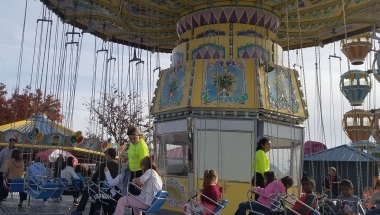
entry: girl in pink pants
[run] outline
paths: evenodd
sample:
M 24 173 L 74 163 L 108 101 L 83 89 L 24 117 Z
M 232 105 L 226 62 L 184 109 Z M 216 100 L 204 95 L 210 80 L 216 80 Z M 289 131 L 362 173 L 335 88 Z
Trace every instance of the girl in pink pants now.
M 134 215 L 142 215 L 142 212 L 138 209 L 148 209 L 152 203 L 154 199 L 155 194 L 162 189 L 162 180 L 159 174 L 157 166 L 148 155 L 141 160 L 140 164 L 143 174 L 140 178 L 134 178 L 132 182 L 142 188 L 141 194 L 139 196 L 135 196 L 128 193 L 128 195 L 121 198 L 118 201 L 115 213 L 115 215 L 124 215 L 124 210 L 126 206 L 132 207 L 134 211 Z
M 139 197 L 136 197 L 132 195 L 129 196 L 125 196 L 119 199 L 117 205 L 116 212 L 115 210 L 115 215 L 124 214 L 124 208 L 127 207 L 132 207 L 134 212 L 134 215 L 142 215 L 142 212 L 138 209 L 147 209 L 150 207 L 141 200 L 137 199 Z

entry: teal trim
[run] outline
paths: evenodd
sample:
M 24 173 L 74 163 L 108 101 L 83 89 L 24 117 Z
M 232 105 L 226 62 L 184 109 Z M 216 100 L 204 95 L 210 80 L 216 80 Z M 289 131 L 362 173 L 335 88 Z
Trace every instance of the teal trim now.
M 223 51 L 223 55 L 220 57 L 225 58 L 225 47 L 221 45 L 217 45 L 212 43 L 206 43 L 199 46 L 199 47 L 193 50 L 192 51 L 192 59 L 194 59 L 194 53 L 195 53 L 202 49 L 202 48 L 210 46 L 211 47 L 215 49 L 216 51 L 221 50 Z
M 265 49 L 261 46 L 257 44 L 250 43 L 244 46 L 241 46 L 237 48 L 237 58 L 241 58 L 240 54 L 238 53 L 242 50 L 244 50 L 245 51 L 250 49 L 254 47 L 257 48 L 259 48 L 262 52 L 266 53 L 268 60 L 269 63 L 270 61 L 270 57 L 271 57 L 268 50 Z

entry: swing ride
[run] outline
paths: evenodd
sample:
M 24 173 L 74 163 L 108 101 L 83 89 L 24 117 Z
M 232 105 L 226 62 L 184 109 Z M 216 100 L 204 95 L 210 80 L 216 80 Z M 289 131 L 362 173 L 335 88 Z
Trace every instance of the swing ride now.
M 246 198 L 241 192 L 251 188 L 249 182 L 253 175 L 251 166 L 258 140 L 265 136 L 273 142 L 269 158 L 277 176 L 291 175 L 296 182 L 289 192 L 298 195 L 303 162 L 303 144 L 306 140 L 311 141 L 309 123 L 304 121 L 309 117 L 306 99 L 306 77 L 302 49 L 308 47 L 319 47 L 341 40 L 341 50 L 353 66 L 365 63 L 375 41 L 379 40 L 376 35 L 380 12 L 380 0 L 341 1 L 337 0 L 306 1 L 256 1 L 234 0 L 230 1 L 172 0 L 110 0 L 41 0 L 45 7 L 42 17 L 37 20 L 37 25 L 48 27 L 45 33 L 51 36 L 52 11 L 63 23 L 64 32 L 61 40 L 62 58 L 55 63 L 61 68 L 61 75 L 67 70 L 71 76 L 67 78 L 70 95 L 66 109 L 69 114 L 68 127 L 72 126 L 72 117 L 79 61 L 84 35 L 89 33 L 104 40 L 99 50 L 95 39 L 93 86 L 90 105 L 95 105 L 96 79 L 98 62 L 104 54 L 101 89 L 103 93 L 111 91 L 111 86 L 116 84 L 118 89 L 141 93 L 147 85 L 150 111 L 154 118 L 154 131 L 153 140 L 154 156 L 164 177 L 164 190 L 168 191 L 168 200 L 163 208 L 170 213 L 183 213 L 182 207 L 192 191 L 202 187 L 203 173 L 205 169 L 215 169 L 219 175 L 219 183 L 223 190 L 223 199 L 229 206 L 223 212 L 233 214 L 239 202 L 245 202 Z M 36 124 L 25 126 L 17 123 L 7 127 L 17 130 L 30 146 L 52 148 L 46 138 L 58 133 L 63 137 L 61 148 L 82 151 L 93 157 L 111 146 L 110 141 L 101 141 L 95 138 L 85 138 L 77 132 L 66 129 L 64 133 L 52 129 L 45 131 Z M 365 71 L 350 69 L 341 76 L 341 90 L 352 106 L 362 106 L 367 95 L 372 89 L 371 72 L 378 81 L 380 76 L 380 54 L 376 54 L 371 70 Z M 379 139 L 379 112 L 354 109 L 343 115 L 343 127 L 351 141 L 357 145 L 373 136 L 375 140 Z M 119 57 L 119 46 L 114 47 L 114 43 L 129 47 L 128 81 L 124 87 L 122 79 L 124 46 Z M 159 53 L 171 53 L 171 67 L 163 70 L 160 65 Z M 291 66 L 289 54 L 282 51 L 297 50 L 297 63 Z M 43 73 L 36 80 L 36 85 L 41 87 L 44 68 L 39 68 L 40 58 L 36 70 Z M 157 74 L 159 79 L 152 95 L 153 72 Z M 151 65 L 153 53 L 157 55 L 155 68 Z M 16 126 L 30 128 L 22 134 Z M 122 143 L 117 143 L 118 151 L 123 152 Z M 316 75 L 316 82 L 320 85 L 320 76 Z M 316 73 L 321 69 L 316 61 Z M 302 60 L 298 63 L 298 49 Z M 147 51 L 143 59 L 143 50 L 150 51 L 150 56 Z M 340 58 L 334 54 L 328 59 Z M 83 29 L 81 34 L 75 28 Z M 57 95 L 65 94 L 57 90 Z M 99 133 L 104 134 L 104 126 Z M 115 82 L 116 69 L 118 78 Z M 320 101 L 321 94 L 319 90 L 318 95 Z

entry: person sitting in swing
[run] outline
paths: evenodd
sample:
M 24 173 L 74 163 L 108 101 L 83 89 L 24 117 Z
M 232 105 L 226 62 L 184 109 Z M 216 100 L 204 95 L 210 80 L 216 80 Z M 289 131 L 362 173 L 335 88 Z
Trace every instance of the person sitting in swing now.
M 119 199 L 116 208 L 115 215 L 123 215 L 125 207 L 132 207 L 133 209 L 134 215 L 142 215 L 142 211 L 138 209 L 148 209 L 154 198 L 153 196 L 162 189 L 163 184 L 158 169 L 156 165 L 148 155 L 141 160 L 140 164 L 143 174 L 140 178 L 134 178 L 132 182 L 139 186 L 142 190 L 140 195 L 136 196 L 129 194 Z
M 246 211 L 251 209 L 255 212 L 261 213 L 266 214 L 264 213 L 270 212 L 272 204 L 271 204 L 273 199 L 271 198 L 276 198 L 276 195 L 280 194 L 286 194 L 287 190 L 293 186 L 293 181 L 292 177 L 288 176 L 285 176 L 279 180 L 275 180 L 268 184 L 265 188 L 257 187 L 255 188 L 255 192 L 261 194 L 257 202 L 253 201 L 252 202 L 248 202 L 240 203 L 238 209 L 235 214 L 236 215 L 246 215 Z
M 84 188 L 81 199 L 79 204 L 75 210 L 70 213 L 73 215 L 81 215 L 85 208 L 89 198 L 92 197 L 92 203 L 90 209 L 89 215 L 93 215 L 96 213 L 100 213 L 99 210 L 101 206 L 100 202 L 97 196 L 96 196 L 98 188 L 96 185 L 99 181 L 104 181 L 106 178 L 104 171 L 105 167 L 107 166 L 109 170 L 112 177 L 117 177 L 119 170 L 119 165 L 115 159 L 116 153 L 115 149 L 109 147 L 104 153 L 105 158 L 105 162 L 101 164 L 96 170 L 91 179 L 92 184 Z M 102 208 L 109 214 L 113 214 L 112 207 L 106 208 L 108 209 Z
M 374 193 L 373 188 L 369 187 L 365 187 L 363 191 L 363 195 L 362 200 L 368 210 L 372 209 L 374 207 L 371 203 L 370 201 L 373 194 Z
M 286 212 L 280 213 L 275 213 L 278 215 L 296 215 L 297 212 L 300 215 L 308 215 L 312 214 L 313 210 L 312 211 L 309 207 L 315 209 L 318 204 L 318 200 L 317 196 L 313 192 L 315 188 L 315 183 L 314 179 L 307 177 L 303 177 L 301 180 L 302 188 L 304 192 L 304 194 L 300 197 L 298 201 L 297 200 L 291 209 L 293 210 L 291 210 L 287 209 Z M 304 206 L 306 205 L 310 207 Z M 301 204 L 304 203 L 305 205 Z
M 124 164 L 121 169 L 120 174 L 115 178 L 112 177 L 108 168 L 106 166 L 104 170 L 108 184 L 112 187 L 116 187 L 115 186 L 119 187 L 121 195 L 128 195 L 128 183 L 130 179 L 131 175 L 131 172 L 129 168 L 128 156 L 127 153 L 123 153 L 125 154 L 120 155 L 121 159 L 121 163 L 125 163 Z M 117 201 L 122 197 L 117 193 L 116 192 L 113 198 Z
M 330 205 L 331 205 L 333 210 L 335 214 L 342 215 L 353 215 L 364 214 L 364 210 L 363 209 L 360 205 L 360 198 L 356 196 L 353 194 L 354 190 L 353 185 L 351 181 L 347 179 L 345 179 L 341 181 L 340 186 L 341 195 L 337 196 L 337 198 L 336 199 L 326 200 L 325 202 Z M 335 200 L 335 204 L 333 203 Z
M 185 215 L 190 215 L 193 213 L 203 213 L 201 214 L 206 215 L 213 214 L 209 211 L 214 211 L 217 207 L 219 205 L 215 204 L 220 201 L 222 191 L 222 187 L 219 187 L 218 182 L 218 178 L 217 174 L 215 170 L 205 170 L 204 175 L 203 189 L 202 190 L 201 201 L 200 203 L 194 202 L 190 203 L 186 203 L 184 206 L 184 211 Z
M 275 173 L 272 171 L 268 171 L 263 174 L 264 180 L 264 188 L 269 184 L 274 181 L 277 180 Z M 238 209 L 235 213 L 235 215 L 238 215 L 239 214 L 239 210 Z M 246 204 L 249 205 L 249 201 L 248 201 L 244 203 L 240 203 L 242 204 Z M 249 215 L 254 215 L 254 213 L 249 213 Z M 256 195 L 258 196 L 260 195 L 255 194 L 255 201 L 256 199 Z M 251 198 L 253 199 L 252 196 Z M 252 186 L 254 186 L 253 184 Z

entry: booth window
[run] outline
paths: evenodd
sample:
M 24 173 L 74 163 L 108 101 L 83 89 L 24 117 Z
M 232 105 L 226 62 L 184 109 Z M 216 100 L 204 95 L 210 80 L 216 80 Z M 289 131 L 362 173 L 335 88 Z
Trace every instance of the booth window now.
M 177 133 L 173 134 L 169 134 L 157 135 L 155 151 L 155 155 L 158 167 L 162 175 L 185 176 L 187 176 L 188 172 L 188 137 L 187 133 Z

